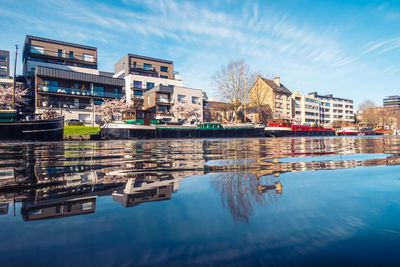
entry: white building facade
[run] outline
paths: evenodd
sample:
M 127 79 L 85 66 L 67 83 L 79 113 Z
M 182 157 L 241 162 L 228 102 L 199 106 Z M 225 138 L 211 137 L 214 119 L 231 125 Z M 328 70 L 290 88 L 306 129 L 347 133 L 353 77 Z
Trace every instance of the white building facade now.
M 295 122 L 303 124 L 316 124 L 329 125 L 333 122 L 338 120 L 343 121 L 350 122 L 354 122 L 354 109 L 353 100 L 335 97 L 331 94 L 327 95 L 320 95 L 316 92 L 312 92 L 307 95 L 301 95 L 298 91 L 292 94 L 295 104 Z

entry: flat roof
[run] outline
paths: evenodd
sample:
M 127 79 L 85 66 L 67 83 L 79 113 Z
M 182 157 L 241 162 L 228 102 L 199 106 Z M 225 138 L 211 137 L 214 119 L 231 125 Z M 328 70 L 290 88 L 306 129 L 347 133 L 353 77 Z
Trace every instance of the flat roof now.
M 101 75 L 91 74 L 59 69 L 46 67 L 38 65 L 36 68 L 35 74 L 38 76 L 50 77 L 68 80 L 82 81 L 108 85 L 121 87 L 125 86 L 125 80 L 121 78 L 115 78 L 107 76 Z
M 24 47 L 25 47 L 29 40 L 34 40 L 57 44 L 62 45 L 68 46 L 85 49 L 92 50 L 96 51 L 97 53 L 97 48 L 95 47 L 84 45 L 73 43 L 61 41 L 39 37 L 28 35 L 26 35 Z
M 132 54 L 129 53 L 128 55 L 129 57 L 147 60 L 156 61 L 169 64 L 173 64 L 173 61 L 166 60 L 157 58 L 150 57 L 138 55 Z

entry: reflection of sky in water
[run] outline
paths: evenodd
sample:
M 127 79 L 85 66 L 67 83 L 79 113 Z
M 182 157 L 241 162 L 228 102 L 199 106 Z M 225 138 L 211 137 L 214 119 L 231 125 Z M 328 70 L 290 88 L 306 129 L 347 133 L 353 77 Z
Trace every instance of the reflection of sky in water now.
M 131 191 L 123 186 L 97 196 L 95 212 L 83 215 L 51 219 L 23 221 L 20 215 L 22 203 L 35 205 L 34 194 L 42 196 L 48 202 L 68 198 L 65 194 L 59 198 L 48 199 L 43 192 L 51 187 L 20 191 L 13 190 L 17 197 L 26 199 L 16 202 L 16 217 L 12 215 L 13 209 L 11 201 L 7 215 L 0 215 L 1 237 L 0 255 L 5 265 L 39 264 L 52 265 L 72 265 L 78 262 L 83 265 L 178 265 L 233 264 L 248 265 L 369 264 L 392 264 L 400 260 L 397 252 L 400 239 L 400 169 L 396 151 L 400 139 L 382 137 L 367 139 L 357 138 L 356 154 L 321 156 L 314 154 L 309 157 L 288 157 L 292 151 L 299 152 L 300 141 L 291 139 L 282 140 L 281 150 L 273 151 L 274 143 L 260 139 L 251 140 L 246 143 L 235 139 L 221 142 L 221 147 L 218 141 L 170 143 L 168 153 L 162 153 L 160 149 L 166 141 L 148 141 L 126 144 L 129 157 L 119 149 L 121 143 L 110 144 L 97 150 L 89 150 L 88 143 L 78 154 L 74 153 L 72 164 L 80 163 L 84 167 L 73 171 L 60 168 L 72 162 L 58 155 L 52 159 L 35 149 L 38 160 L 33 165 L 46 164 L 61 170 L 63 179 L 79 173 L 86 173 L 90 163 L 86 155 L 94 155 L 98 172 L 113 172 L 108 176 L 96 176 L 99 181 L 125 181 L 135 176 L 135 181 L 147 179 L 147 183 L 141 183 Z M 159 188 L 173 183 L 176 189 L 168 199 L 141 203 L 125 209 L 112 192 L 117 190 L 119 195 L 141 193 L 144 189 Z M 309 161 L 364 162 L 356 166 L 343 164 L 335 165 L 338 169 L 321 172 L 306 166 L 292 173 L 294 164 Z M 303 148 L 311 144 L 306 153 L 321 152 L 321 140 L 311 142 L 305 138 Z M 339 146 L 336 138 L 323 144 L 342 152 L 348 143 Z M 374 142 L 380 146 L 373 150 L 362 145 Z M 177 160 L 179 168 L 168 165 L 169 159 Z M 153 162 L 144 164 L 143 159 L 150 154 Z M 275 184 L 278 180 L 283 188 L 279 194 Z M 105 162 L 119 167 L 104 169 Z M 46 178 L 59 179 L 53 174 L 43 174 Z M 75 197 L 88 196 L 88 191 L 83 191 Z M 276 153 L 285 156 L 274 161 Z M 105 159 L 97 151 L 105 151 Z M 3 191 L 0 195 L 3 199 L 8 195 Z M 127 162 L 141 169 L 126 166 Z M 77 151 L 78 145 L 67 149 Z M 70 185 L 76 186 L 76 180 Z

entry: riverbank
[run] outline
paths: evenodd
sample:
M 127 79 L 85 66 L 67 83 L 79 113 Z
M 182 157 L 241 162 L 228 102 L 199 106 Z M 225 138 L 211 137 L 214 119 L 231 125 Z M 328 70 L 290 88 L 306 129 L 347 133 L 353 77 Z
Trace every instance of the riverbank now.
M 100 128 L 101 127 L 83 126 L 65 126 L 64 129 L 64 140 L 91 140 L 95 139 L 91 136 L 99 136 Z

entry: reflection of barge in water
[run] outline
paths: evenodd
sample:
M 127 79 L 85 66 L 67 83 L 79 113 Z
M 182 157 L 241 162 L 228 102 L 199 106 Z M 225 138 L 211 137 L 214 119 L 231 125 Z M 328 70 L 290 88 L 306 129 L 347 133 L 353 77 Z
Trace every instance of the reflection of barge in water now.
M 271 120 L 268 120 L 268 125 L 265 129 L 265 133 L 266 137 L 284 137 L 289 136 L 287 137 L 304 136 L 334 136 L 335 132 L 333 129 L 321 127 L 317 127 L 302 125 L 296 125 L 292 124 L 290 120 L 286 119 L 275 119 Z

